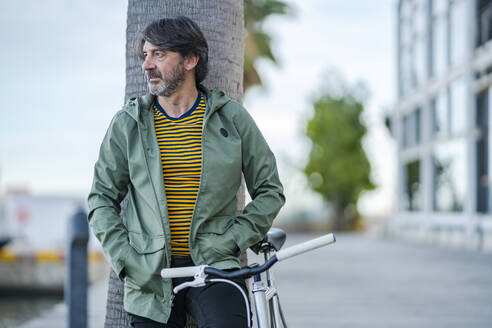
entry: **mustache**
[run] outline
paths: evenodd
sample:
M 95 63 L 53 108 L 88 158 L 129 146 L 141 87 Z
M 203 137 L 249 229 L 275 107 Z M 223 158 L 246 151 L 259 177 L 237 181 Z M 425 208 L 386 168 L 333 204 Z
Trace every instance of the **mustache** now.
M 157 70 L 148 70 L 150 71 L 145 71 L 145 75 L 148 82 L 150 79 L 155 77 L 163 79 L 162 78 L 162 74 Z

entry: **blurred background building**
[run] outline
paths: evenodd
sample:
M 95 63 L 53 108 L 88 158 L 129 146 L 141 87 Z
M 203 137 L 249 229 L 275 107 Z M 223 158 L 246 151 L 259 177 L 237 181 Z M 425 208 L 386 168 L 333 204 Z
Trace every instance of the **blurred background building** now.
M 491 164 L 489 110 L 492 100 L 492 0 L 400 0 L 398 4 L 397 25 L 397 77 L 398 89 L 397 102 L 391 116 L 392 132 L 398 143 L 398 212 L 388 225 L 389 231 L 411 238 L 461 247 L 492 249 L 492 231 Z

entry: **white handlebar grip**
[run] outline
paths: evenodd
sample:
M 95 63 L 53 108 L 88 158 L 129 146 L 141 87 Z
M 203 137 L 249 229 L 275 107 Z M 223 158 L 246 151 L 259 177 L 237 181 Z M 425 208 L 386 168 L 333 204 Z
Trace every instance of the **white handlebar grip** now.
M 169 278 L 188 277 L 192 277 L 201 270 L 202 266 L 193 266 L 189 267 L 167 268 L 161 270 L 161 277 L 164 278 Z
M 331 233 L 296 245 L 295 245 L 279 251 L 275 253 L 278 261 L 281 261 L 308 251 L 324 246 L 334 243 L 336 240 L 334 234 Z

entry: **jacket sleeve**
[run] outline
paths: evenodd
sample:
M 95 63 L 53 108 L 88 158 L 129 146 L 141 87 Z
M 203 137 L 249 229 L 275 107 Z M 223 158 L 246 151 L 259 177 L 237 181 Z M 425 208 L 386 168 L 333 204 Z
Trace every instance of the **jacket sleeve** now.
M 252 201 L 247 204 L 241 214 L 236 217 L 234 223 L 228 231 L 242 253 L 249 247 L 262 240 L 270 228 L 274 219 L 285 202 L 285 198 L 282 185 L 279 179 L 275 157 L 253 119 L 245 109 L 241 108 L 236 125 L 241 136 L 242 160 L 242 169 L 248 191 L 251 197 Z
M 88 199 L 89 212 L 88 217 L 89 224 L 96 237 L 100 242 L 105 256 L 120 279 L 123 279 L 124 273 L 124 262 L 130 251 L 130 247 L 128 239 L 128 232 L 120 216 L 120 204 L 127 192 L 129 181 L 129 174 L 126 150 L 126 142 L 122 127 L 125 113 L 119 111 L 113 119 L 104 138 L 100 149 L 99 156 L 94 168 L 94 177 L 92 187 Z

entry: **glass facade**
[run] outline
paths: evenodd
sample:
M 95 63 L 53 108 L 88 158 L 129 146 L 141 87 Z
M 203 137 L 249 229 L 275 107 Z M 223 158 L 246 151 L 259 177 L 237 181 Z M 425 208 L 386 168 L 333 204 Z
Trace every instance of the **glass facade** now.
M 425 0 L 420 0 L 415 2 L 414 25 L 415 32 L 414 49 L 414 65 L 416 80 L 416 87 L 423 85 L 426 81 L 428 76 L 428 41 L 428 27 L 427 23 L 428 9 L 428 5 L 429 1 Z
M 492 37 L 492 0 L 478 0 L 477 7 L 477 19 L 478 25 L 477 32 L 476 45 L 478 46 L 483 45 L 489 41 Z
M 399 46 L 400 64 L 399 72 L 400 82 L 400 94 L 405 95 L 409 94 L 422 84 L 426 82 L 428 75 L 428 52 L 429 54 L 428 43 L 429 43 L 427 18 L 429 1 L 425 0 L 403 1 L 400 11 L 401 16 L 400 25 L 400 42 Z
M 452 82 L 448 88 L 441 89 L 439 92 L 431 101 L 432 121 L 432 135 L 437 138 L 450 137 L 462 134 L 466 131 L 467 115 L 469 111 L 466 81 L 462 76 Z
M 433 155 L 433 182 L 434 196 L 433 209 L 436 211 L 454 212 L 463 210 L 466 192 L 466 143 L 463 138 L 440 143 L 435 147 Z
M 398 140 L 398 208 L 400 212 L 395 215 L 395 231 L 404 235 L 456 245 L 462 243 L 469 246 L 478 242 L 481 249 L 484 238 L 491 238 L 492 224 L 492 113 L 492 0 L 399 0 L 398 15 L 398 99 L 392 124 Z
M 403 117 L 402 142 L 401 146 L 404 148 L 407 148 L 415 146 L 419 144 L 421 140 L 421 111 L 419 107 L 417 109 Z
M 490 172 L 489 163 L 489 117 L 489 93 L 487 89 L 478 94 L 476 98 L 476 125 L 480 132 L 476 143 L 477 159 L 477 174 L 476 178 L 477 184 L 477 201 L 476 203 L 477 211 L 481 213 L 487 213 L 491 212 L 491 207 L 489 173 Z
M 432 3 L 432 70 L 432 76 L 438 76 L 444 73 L 446 69 L 448 61 L 448 23 L 447 18 L 448 4 L 448 0 L 434 0 Z
M 466 20 L 467 22 L 467 12 L 466 1 L 470 0 L 456 0 L 451 2 L 450 13 L 450 59 L 451 65 L 456 65 L 461 63 L 465 60 L 467 45 L 467 34 L 468 36 Z
M 468 111 L 467 100 L 467 87 L 466 80 L 462 77 L 450 83 L 449 88 L 444 88 L 431 100 L 433 148 L 432 158 L 433 166 L 432 170 L 433 180 L 432 188 L 433 194 L 433 211 L 455 212 L 463 210 L 466 192 L 466 139 L 462 137 L 466 129 L 467 115 Z
M 403 15 L 400 30 L 400 94 L 407 94 L 413 87 L 414 83 L 413 72 L 412 74 L 413 52 L 412 46 L 413 38 L 413 32 L 411 16 Z M 403 6 L 402 13 L 410 9 L 404 9 L 408 6 Z
M 491 141 L 492 135 L 490 128 L 492 122 L 492 118 L 490 114 L 490 107 L 492 103 L 492 87 L 490 87 L 476 95 L 476 125 L 479 131 L 479 136 L 476 141 L 477 161 L 476 165 L 477 169 L 476 182 L 477 180 L 477 201 L 476 203 L 477 211 L 481 213 L 492 213 L 492 195 L 491 191 L 492 185 L 492 178 L 491 174 L 492 170 L 492 161 L 491 157 L 492 151 L 491 147 L 492 145 Z
M 398 125 L 399 129 L 399 174 L 400 210 L 411 212 L 425 212 L 430 215 L 455 214 L 492 214 L 492 133 L 489 128 L 492 119 L 489 110 L 492 103 L 492 54 L 487 49 L 492 48 L 492 0 L 400 0 L 399 15 L 398 71 L 399 77 Z
M 452 82 L 450 86 L 450 115 L 451 121 L 450 130 L 453 135 L 459 134 L 464 132 L 466 128 L 467 113 L 469 113 L 468 108 L 467 99 L 467 85 L 465 79 L 462 77 Z
M 431 105 L 433 124 L 432 123 L 433 129 L 432 134 L 435 136 L 439 136 L 443 137 L 448 134 L 449 126 L 448 101 L 448 96 L 447 89 L 443 89 L 431 102 Z

